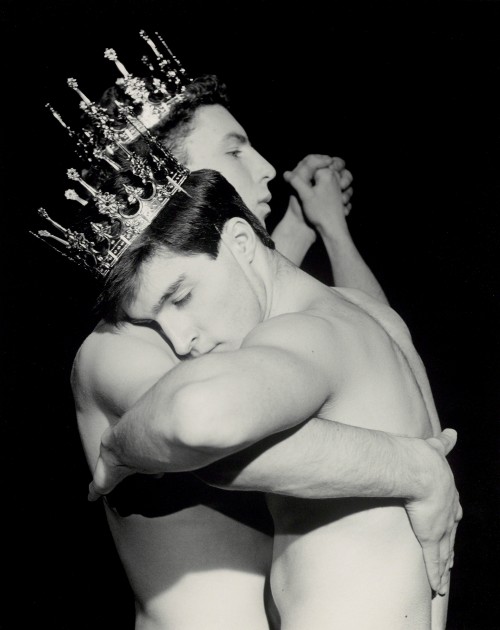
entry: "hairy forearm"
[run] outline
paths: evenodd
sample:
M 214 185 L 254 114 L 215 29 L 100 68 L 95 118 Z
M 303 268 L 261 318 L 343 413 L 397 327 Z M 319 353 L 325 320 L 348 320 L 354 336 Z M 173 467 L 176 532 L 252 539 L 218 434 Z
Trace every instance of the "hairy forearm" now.
M 423 494 L 429 483 L 429 470 L 422 455 L 427 453 L 422 440 L 414 438 L 406 438 L 319 419 L 313 419 L 299 427 L 269 438 L 238 454 L 220 461 L 196 473 L 207 483 L 232 490 L 255 490 L 305 498 L 378 497 L 413 499 Z
M 335 286 L 358 289 L 383 302 L 388 303 L 387 298 L 381 286 L 359 252 L 347 230 L 342 234 L 330 234 L 320 230 L 320 233 L 322 238 L 331 263 Z

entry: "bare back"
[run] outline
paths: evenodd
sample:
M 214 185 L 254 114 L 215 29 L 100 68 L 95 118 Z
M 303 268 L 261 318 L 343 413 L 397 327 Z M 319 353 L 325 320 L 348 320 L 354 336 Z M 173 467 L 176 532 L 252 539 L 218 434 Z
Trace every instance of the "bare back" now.
M 311 500 L 269 495 L 268 501 L 275 523 L 274 556 L 271 581 L 273 594 L 282 618 L 282 630 L 300 630 L 308 626 L 318 630 L 338 628 L 358 630 L 369 629 L 430 628 L 431 596 L 419 544 L 414 536 L 402 504 L 395 500 L 359 499 Z M 333 340 L 331 363 L 333 397 L 320 411 L 320 417 L 352 425 L 410 436 L 427 437 L 438 431 L 439 424 L 421 362 L 412 345 L 406 326 L 392 309 L 356 291 L 334 289 L 329 291 L 319 288 L 311 294 L 309 308 L 302 311 L 330 322 Z
M 105 502 L 107 518 L 116 547 L 136 598 L 136 627 L 145 630 L 176 628 L 180 630 L 232 630 L 236 627 L 248 630 L 269 630 L 269 625 L 264 606 L 264 584 L 270 568 L 272 539 L 265 513 L 266 507 L 253 493 L 232 493 L 210 487 L 188 474 L 165 475 L 162 479 L 137 476 L 128 478 Z M 106 325 L 95 330 L 83 344 L 75 360 L 72 381 L 81 438 L 91 470 L 95 467 L 102 432 L 112 424 L 162 375 L 179 361 L 161 337 L 151 329 L 127 325 L 117 330 Z

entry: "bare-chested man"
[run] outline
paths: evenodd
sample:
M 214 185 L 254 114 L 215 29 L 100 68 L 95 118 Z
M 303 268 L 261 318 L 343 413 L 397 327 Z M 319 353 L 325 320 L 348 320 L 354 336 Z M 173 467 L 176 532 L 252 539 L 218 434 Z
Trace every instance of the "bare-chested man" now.
M 184 187 L 188 195 L 178 193 L 156 220 L 154 234 L 146 230 L 132 245 L 112 273 L 104 299 L 106 319 L 114 325 L 124 318 L 155 322 L 171 340 L 177 354 L 198 358 L 178 364 L 145 393 L 136 405 L 105 431 L 91 494 L 107 493 L 124 477 L 136 471 L 151 473 L 198 470 L 271 436 L 272 445 L 230 462 L 234 487 L 274 490 L 269 501 L 276 529 L 271 586 L 281 616 L 282 630 L 313 628 L 430 628 L 431 594 L 420 547 L 408 521 L 408 516 L 427 553 L 429 575 L 433 587 L 445 591 L 451 553 L 460 508 L 439 441 L 393 437 L 400 435 L 428 438 L 440 431 L 425 372 L 402 321 L 389 307 L 357 291 L 328 289 L 274 251 L 272 242 L 226 181 L 214 172 L 193 173 Z M 230 568 L 234 579 L 226 593 L 226 606 L 240 612 L 238 627 L 264 628 L 266 622 L 248 608 L 234 565 Z M 281 460 L 272 456 L 296 443 L 304 431 L 321 432 L 315 445 L 292 462 L 294 472 L 280 481 Z M 212 614 L 214 610 L 207 598 L 200 606 L 195 592 L 190 609 L 198 608 L 200 628 L 223 627 L 210 619 L 202 623 L 205 601 Z M 338 181 L 328 168 L 317 174 L 338 195 Z M 308 502 L 278 496 L 285 494 L 298 497 L 343 497 L 347 500 Z M 82 349 L 80 378 L 86 383 L 85 354 L 95 341 L 89 341 Z M 220 465 L 205 472 L 207 478 L 220 476 Z M 292 428 L 291 435 L 281 443 L 275 435 Z M 179 619 L 175 627 L 191 627 L 192 619 Z M 215 579 L 225 575 L 220 566 L 213 567 Z M 401 498 L 413 499 L 405 512 Z M 321 418 L 300 425 L 313 415 Z M 370 432 L 358 427 L 390 432 Z M 166 244 L 172 236 L 175 248 Z
M 257 494 L 228 493 L 208 486 L 191 474 L 167 476 L 160 480 L 135 476 L 124 483 L 109 498 L 106 511 L 111 531 L 137 601 L 137 623 L 145 627 L 167 627 L 182 618 L 184 627 L 198 628 L 201 621 L 218 629 L 240 627 L 244 620 L 254 630 L 267 623 L 263 602 L 264 583 L 271 561 L 272 523 L 262 497 Z M 156 381 L 179 361 L 166 339 L 153 328 L 127 322 L 118 327 L 100 324 L 83 345 L 75 362 L 73 385 L 80 432 L 91 470 L 95 468 L 102 431 L 121 417 Z M 188 85 L 182 100 L 155 131 L 160 140 L 191 169 L 206 167 L 219 170 L 233 185 L 262 223 L 270 212 L 268 184 L 276 174 L 274 168 L 252 146 L 244 129 L 228 110 L 224 89 L 214 77 L 204 77 Z M 345 218 L 349 205 L 351 176 L 340 159 L 311 154 L 286 176 L 302 203 L 302 209 L 293 197 L 287 212 L 273 234 L 278 249 L 299 265 L 314 236 L 304 220 L 302 210 L 323 236 L 337 282 L 362 289 L 381 299 L 386 299 L 379 285 L 352 242 Z M 324 445 L 324 438 L 312 430 L 299 433 L 287 446 L 276 447 L 273 459 L 274 467 L 281 459 L 285 470 L 270 476 L 262 467 L 262 479 L 272 487 L 274 481 L 285 486 L 288 477 L 294 485 L 297 466 L 290 451 L 295 449 L 297 461 L 305 462 L 304 453 L 315 444 Z M 315 176 L 324 168 L 330 168 L 343 187 L 341 199 L 331 198 L 331 189 L 324 180 Z M 324 474 L 325 485 L 334 484 L 335 476 L 325 461 Z M 310 486 L 313 493 L 315 481 L 310 473 L 304 480 L 305 489 L 300 496 L 306 496 Z M 226 600 L 229 587 L 233 593 L 231 601 Z M 191 605 L 194 597 L 199 605 Z

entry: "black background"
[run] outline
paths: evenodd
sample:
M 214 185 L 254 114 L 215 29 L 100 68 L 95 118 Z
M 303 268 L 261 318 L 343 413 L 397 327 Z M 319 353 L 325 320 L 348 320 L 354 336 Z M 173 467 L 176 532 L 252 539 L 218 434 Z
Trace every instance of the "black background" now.
M 466 514 L 459 530 L 448 626 L 450 630 L 498 628 L 497 528 L 499 417 L 498 377 L 500 156 L 500 5 L 496 2 L 282 2 L 176 2 L 158 1 L 15 2 L 3 0 L 0 6 L 2 21 L 2 277 L 3 385 L 2 408 L 4 580 L 0 627 L 11 630 L 45 624 L 54 629 L 132 629 L 133 603 L 104 522 L 101 505 L 86 503 L 89 476 L 77 435 L 68 375 L 76 349 L 95 324 L 91 309 L 96 292 L 93 283 L 28 235 L 37 206 L 62 207 L 66 168 L 74 165 L 62 130 L 43 107 L 47 100 L 63 112 L 77 105 L 73 93 L 65 87 L 65 78 L 75 76 L 88 96 L 95 98 L 117 77 L 113 64 L 103 59 L 104 48 L 113 46 L 128 70 L 140 72 L 139 56 L 144 50 L 137 30 L 160 31 L 192 76 L 215 71 L 229 84 L 234 110 L 257 148 L 282 172 L 311 151 L 343 156 L 354 175 L 353 210 L 349 221 L 356 243 L 382 284 L 394 308 L 405 318 L 428 370 L 443 425 L 458 429 L 459 443 L 450 457 Z M 306 269 L 331 283 L 325 251 L 317 244 L 306 260 Z M 287 191 L 279 177 L 272 186 L 275 221 L 284 208 Z

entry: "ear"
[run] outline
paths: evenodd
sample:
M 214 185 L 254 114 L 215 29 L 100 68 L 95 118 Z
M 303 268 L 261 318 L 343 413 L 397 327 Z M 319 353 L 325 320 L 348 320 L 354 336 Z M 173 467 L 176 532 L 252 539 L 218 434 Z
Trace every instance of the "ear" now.
M 242 257 L 249 263 L 254 259 L 257 243 L 257 238 L 253 229 L 247 221 L 240 217 L 233 217 L 225 223 L 221 237 L 224 242 L 237 257 Z

